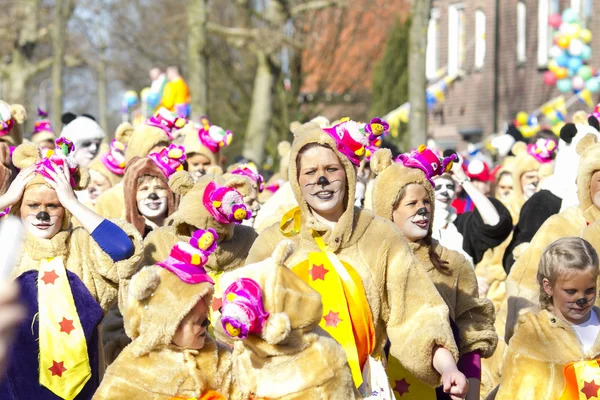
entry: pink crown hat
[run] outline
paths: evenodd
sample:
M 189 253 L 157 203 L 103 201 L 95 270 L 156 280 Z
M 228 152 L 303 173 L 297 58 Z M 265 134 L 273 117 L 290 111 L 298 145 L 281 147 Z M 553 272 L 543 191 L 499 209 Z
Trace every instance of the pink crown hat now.
M 199 139 L 205 147 L 206 147 L 213 153 L 217 153 L 221 147 L 227 147 L 231 142 L 233 137 L 233 133 L 220 127 L 216 125 L 210 125 L 210 123 L 206 117 L 201 118 L 202 125 L 198 131 Z
M 223 297 L 223 302 L 221 310 L 221 323 L 224 330 L 227 335 L 233 338 L 245 339 L 251 334 L 261 334 L 264 326 L 270 314 L 265 311 L 262 299 L 262 290 L 258 283 L 251 279 L 247 278 L 239 278 L 225 290 Z
M 251 166 L 247 164 L 243 164 L 238 167 L 230 172 L 232 174 L 245 176 L 251 179 L 257 186 L 260 193 L 264 192 L 264 180 L 261 174 L 260 174 Z
M 42 159 L 36 163 L 36 167 L 35 172 L 47 179 L 53 180 L 48 171 L 57 172 L 56 167 L 63 167 L 66 165 L 69 169 L 71 177 L 70 183 L 73 188 L 75 185 L 73 174 L 78 170 L 78 164 L 72 155 L 75 149 L 74 143 L 64 137 L 59 137 L 55 142 L 55 151 L 47 150 Z
M 244 220 L 252 218 L 252 212 L 248 210 L 244 203 L 243 197 L 236 189 L 224 186 L 220 187 L 212 180 L 207 186 L 204 192 L 203 199 L 203 203 L 205 207 L 218 223 L 227 224 L 232 223 L 239 224 Z
M 14 126 L 15 124 L 10 108 L 7 104 L 0 103 L 0 137 L 8 135 Z
M 282 179 L 278 179 L 270 185 L 267 185 L 265 188 L 268 192 L 275 193 L 286 183 L 286 181 Z
M 188 242 L 178 242 L 173 246 L 167 259 L 156 264 L 175 274 L 182 281 L 189 284 L 197 284 L 207 282 L 214 285 L 214 282 L 206 272 L 203 266 L 207 263 L 209 256 L 216 250 L 218 235 L 213 229 L 203 230 L 201 229 L 194 232 Z
M 348 157 L 348 158 L 354 165 L 359 166 L 361 159 L 366 154 L 366 148 L 369 144 L 368 135 L 362 125 L 348 118 L 343 118 L 341 123 L 330 128 L 322 128 L 322 130 L 331 136 L 336 142 L 338 151 Z
M 183 128 L 187 124 L 187 120 L 170 111 L 165 108 L 160 108 L 155 114 L 155 115 L 146 120 L 145 124 L 150 126 L 157 127 L 163 130 L 168 135 L 171 140 L 173 140 L 173 130 Z
M 146 156 L 154 161 L 154 162 L 165 175 L 168 178 L 177 171 L 183 170 L 183 164 L 186 158 L 184 147 L 171 144 L 168 148 L 164 148 L 158 153 L 152 153 Z
M 33 134 L 34 135 L 41 132 L 49 132 L 54 133 L 51 123 L 47 118 L 48 118 L 48 113 L 39 108 L 37 109 L 38 117 L 40 118 L 39 120 L 35 122 Z
M 555 153 L 557 149 L 557 144 L 555 140 L 549 139 L 539 139 L 533 144 L 529 144 L 527 147 L 527 152 L 532 156 L 539 162 L 543 164 L 551 162 Z
M 404 154 L 399 155 L 396 159 L 396 162 L 400 162 L 405 166 L 411 168 L 416 168 L 421 170 L 425 173 L 426 177 L 433 186 L 433 178 L 451 170 L 453 163 L 458 157 L 454 154 L 446 158 L 442 158 L 433 151 L 422 144 L 415 150 L 408 155 Z
M 114 138 L 110 145 L 109 151 L 103 155 L 102 155 L 100 159 L 103 164 L 108 170 L 117 175 L 122 176 L 125 170 L 125 155 L 124 155 L 126 146 L 125 144 L 115 139 Z

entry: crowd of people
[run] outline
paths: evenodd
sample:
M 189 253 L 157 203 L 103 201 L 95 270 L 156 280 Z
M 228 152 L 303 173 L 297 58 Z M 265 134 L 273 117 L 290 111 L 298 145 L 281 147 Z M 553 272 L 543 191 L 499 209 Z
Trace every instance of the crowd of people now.
M 558 136 L 544 132 L 526 141 L 513 126 L 502 138 L 504 152 L 466 154 L 425 144 L 402 154 L 383 140 L 390 126 L 377 117 L 364 124 L 347 118 L 331 122 L 322 117 L 290 126 L 292 141 L 278 144 L 279 168 L 267 177 L 250 159 L 223 166 L 223 151 L 235 135 L 207 119 L 189 121 L 174 88 L 181 79 L 174 70 L 167 71 L 172 88 L 165 87 L 166 78 L 156 69 L 152 90 L 173 91 L 154 115 L 138 125 L 120 124 L 111 141 L 91 115 L 64 114 L 62 132 L 54 132 L 43 110 L 31 136 L 22 134 L 26 113 L 22 106 L 0 102 L 0 206 L 5 221 L 20 220 L 25 232 L 20 249 L 3 247 L 3 253 L 18 254 L 0 293 L 0 399 L 212 399 L 252 400 L 265 399 L 587 399 L 600 397 L 600 309 L 596 307 L 600 236 L 600 125 L 596 116 L 577 112 Z

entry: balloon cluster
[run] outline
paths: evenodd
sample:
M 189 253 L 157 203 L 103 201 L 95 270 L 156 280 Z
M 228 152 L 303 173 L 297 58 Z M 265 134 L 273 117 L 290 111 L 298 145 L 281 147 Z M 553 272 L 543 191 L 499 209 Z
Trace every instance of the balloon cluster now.
M 548 69 L 543 76 L 544 83 L 549 86 L 555 86 L 560 92 L 565 93 L 572 92 L 577 93 L 582 90 L 586 89 L 593 93 L 600 93 L 600 81 L 597 76 L 597 71 L 586 63 L 592 58 L 592 50 L 589 44 L 592 39 L 592 32 L 581 25 L 577 12 L 570 8 L 565 10 L 562 14 L 554 14 L 549 17 L 549 25 L 555 29 L 554 36 L 554 44 L 550 51 L 551 60 L 548 65 Z
M 535 115 L 529 115 L 526 111 L 522 111 L 517 113 L 516 117 L 513 123 L 520 131 L 523 136 L 527 138 L 533 136 L 539 132 L 541 128 Z

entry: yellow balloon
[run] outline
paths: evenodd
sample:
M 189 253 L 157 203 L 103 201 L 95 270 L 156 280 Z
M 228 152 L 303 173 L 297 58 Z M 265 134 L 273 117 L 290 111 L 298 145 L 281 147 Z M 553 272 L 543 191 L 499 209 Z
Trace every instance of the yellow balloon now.
M 572 28 L 572 31 L 570 35 L 569 35 L 571 39 L 574 39 L 579 38 L 582 31 L 581 27 L 577 24 L 571 24 Z
M 585 42 L 583 43 L 589 44 L 591 41 L 593 37 L 593 36 L 592 32 L 589 29 L 585 29 L 580 32 L 580 38 Z
M 559 67 L 555 72 L 555 74 L 558 80 L 566 79 L 568 76 L 568 70 L 565 68 Z
M 146 99 L 148 95 L 149 94 L 151 89 L 148 87 L 145 88 L 141 90 L 143 91 L 140 92 L 140 96 L 142 99 Z
M 568 48 L 570 43 L 570 38 L 566 36 L 561 36 L 557 41 L 558 46 L 564 49 Z
M 527 112 L 522 111 L 518 113 L 516 117 L 517 122 L 521 125 L 527 125 L 529 117 L 529 116 Z
M 552 59 L 548 64 L 548 69 L 551 71 L 556 73 L 557 70 L 561 68 L 558 64 L 556 60 Z

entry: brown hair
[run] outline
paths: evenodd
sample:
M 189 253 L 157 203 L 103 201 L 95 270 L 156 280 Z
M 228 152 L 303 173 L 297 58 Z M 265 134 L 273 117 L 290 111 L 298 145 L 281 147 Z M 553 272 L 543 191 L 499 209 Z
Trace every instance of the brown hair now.
M 428 254 L 431 261 L 435 268 L 441 271 L 448 271 L 449 269 L 447 266 L 447 261 L 441 259 L 439 255 L 435 251 L 434 247 L 432 246 L 433 242 L 431 225 L 427 235 L 423 240 L 424 244 L 428 246 Z M 414 182 L 403 186 L 397 194 L 392 210 L 396 210 L 399 204 L 406 195 L 406 189 L 410 184 L 414 184 L 421 185 L 421 183 Z
M 599 269 L 599 261 L 597 252 L 589 242 L 579 237 L 565 237 L 554 242 L 548 246 L 542 255 L 539 266 L 537 275 L 537 279 L 540 289 L 539 300 L 543 309 L 549 309 L 552 304 L 552 298 L 545 291 L 543 285 L 543 280 L 547 279 L 553 287 L 554 286 L 560 274 L 572 271 L 585 271 L 591 268 L 597 273 Z

